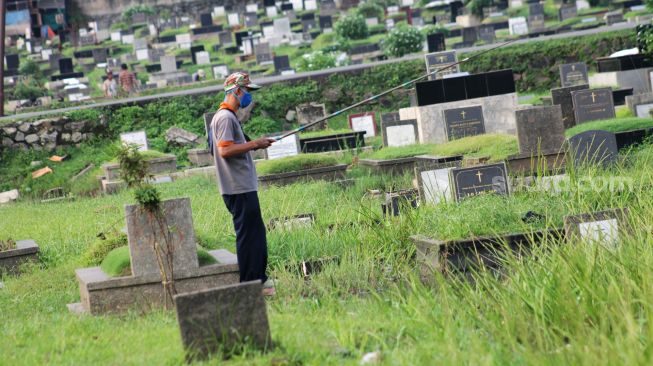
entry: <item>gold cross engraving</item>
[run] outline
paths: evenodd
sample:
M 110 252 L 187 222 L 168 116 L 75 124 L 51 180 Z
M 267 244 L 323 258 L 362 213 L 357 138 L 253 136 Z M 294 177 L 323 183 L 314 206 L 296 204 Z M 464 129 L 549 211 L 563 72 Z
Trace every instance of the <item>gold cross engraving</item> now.
M 478 177 L 479 181 L 480 182 L 481 182 L 481 178 L 483 174 L 481 171 L 477 171 L 477 174 L 474 174 Z
M 575 65 L 572 65 L 572 71 L 575 71 Z
M 596 99 L 596 95 L 593 91 L 591 95 L 593 103 L 596 103 L 595 97 Z
M 440 56 L 438 60 L 442 63 L 443 62 L 446 60 L 445 56 Z
M 465 119 L 466 112 L 463 110 L 461 113 L 462 120 L 463 119 Z

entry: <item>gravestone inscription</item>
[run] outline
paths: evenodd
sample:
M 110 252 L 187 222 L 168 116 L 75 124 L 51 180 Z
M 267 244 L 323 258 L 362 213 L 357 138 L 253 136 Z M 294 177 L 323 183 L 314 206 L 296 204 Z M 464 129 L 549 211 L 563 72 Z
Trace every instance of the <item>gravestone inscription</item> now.
M 295 135 L 288 136 L 274 143 L 266 149 L 266 159 L 270 160 L 290 156 L 294 156 L 299 154 L 300 148 L 299 134 L 293 134 Z
M 451 109 L 446 109 L 443 111 L 447 138 L 450 141 L 464 137 L 485 134 L 485 126 L 483 112 L 481 106 L 471 106 L 469 107 Z
M 446 67 L 453 64 L 457 62 L 457 57 L 455 51 L 448 51 L 444 52 L 438 52 L 426 54 L 425 57 L 427 72 L 432 73 L 439 69 Z M 445 75 L 456 73 L 460 72 L 458 64 L 457 66 L 453 66 L 446 69 L 433 74 L 429 76 L 429 80 L 433 80 L 440 79 Z
M 383 140 L 384 146 L 395 147 L 415 144 L 419 141 L 418 132 L 417 121 L 413 119 L 411 120 L 398 120 L 390 121 L 382 119 L 381 126 L 382 124 Z
M 602 246 L 611 251 L 617 250 L 622 240 L 622 235 L 631 232 L 628 222 L 629 210 L 626 208 L 608 210 L 564 217 L 564 225 L 567 238 L 573 240 L 579 240 L 591 244 L 597 244 Z
M 365 137 L 372 137 L 376 136 L 377 131 L 375 113 L 363 113 L 361 114 L 353 114 L 348 117 L 350 128 L 354 131 L 366 131 Z
M 560 75 L 562 87 L 566 87 L 573 86 L 589 84 L 588 74 L 587 67 L 584 63 L 573 63 L 571 64 L 566 64 L 560 65 Z
M 502 195 L 509 195 L 507 172 L 505 163 L 499 163 L 497 164 L 485 165 L 468 168 L 453 168 L 450 173 L 456 199 L 459 201 L 466 197 L 480 194 L 493 192 Z
M 596 120 L 615 118 L 615 113 L 612 90 L 611 88 L 602 88 L 596 89 L 575 91 L 571 93 L 575 116 L 576 124 Z

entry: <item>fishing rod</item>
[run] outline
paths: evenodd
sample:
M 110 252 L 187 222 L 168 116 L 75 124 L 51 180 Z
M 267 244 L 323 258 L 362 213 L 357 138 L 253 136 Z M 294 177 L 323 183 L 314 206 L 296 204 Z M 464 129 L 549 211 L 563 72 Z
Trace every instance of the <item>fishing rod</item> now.
M 335 112 L 327 116 L 286 133 L 280 136 L 275 137 L 273 138 L 277 141 L 283 140 L 282 139 L 300 132 L 317 124 L 328 120 L 352 109 L 366 104 L 382 97 L 395 91 L 409 86 L 430 76 L 464 63 L 470 60 L 505 46 L 519 40 L 519 38 L 515 38 L 499 45 L 480 52 L 475 55 L 442 67 L 411 80 L 373 96 Z

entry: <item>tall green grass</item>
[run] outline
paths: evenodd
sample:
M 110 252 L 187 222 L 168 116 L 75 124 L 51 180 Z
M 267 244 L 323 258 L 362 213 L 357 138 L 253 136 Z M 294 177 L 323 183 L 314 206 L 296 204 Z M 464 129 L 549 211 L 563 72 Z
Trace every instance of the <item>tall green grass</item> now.
M 603 130 L 613 132 L 618 132 L 634 130 L 653 127 L 653 118 L 646 118 L 628 117 L 626 118 L 622 118 L 605 120 L 593 121 L 579 124 L 565 131 L 566 137 L 571 137 L 580 133 L 591 130 Z
M 267 160 L 257 163 L 256 170 L 259 175 L 265 175 L 296 171 L 300 170 L 334 165 L 338 164 L 338 159 L 332 156 L 320 154 L 301 154 L 295 156 L 287 157 L 271 160 Z

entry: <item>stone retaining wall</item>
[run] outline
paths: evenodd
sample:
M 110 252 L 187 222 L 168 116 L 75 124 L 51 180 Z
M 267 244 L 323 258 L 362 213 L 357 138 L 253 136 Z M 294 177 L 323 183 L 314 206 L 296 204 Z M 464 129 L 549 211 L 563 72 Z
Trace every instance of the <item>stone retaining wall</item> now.
M 72 121 L 66 117 L 59 117 L 55 118 L 47 119 L 29 122 L 18 122 L 0 126 L 0 139 L 2 148 L 19 149 L 26 150 L 30 149 L 41 150 L 52 150 L 59 146 L 76 145 L 84 141 L 91 139 L 102 132 L 102 125 L 97 121 Z

